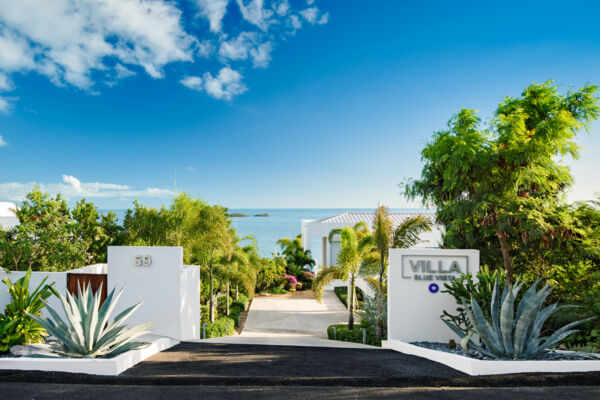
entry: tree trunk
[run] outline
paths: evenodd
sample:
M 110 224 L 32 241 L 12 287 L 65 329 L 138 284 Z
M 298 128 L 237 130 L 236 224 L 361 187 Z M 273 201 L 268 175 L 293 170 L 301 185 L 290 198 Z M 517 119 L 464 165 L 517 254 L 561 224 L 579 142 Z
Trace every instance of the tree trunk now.
M 238 283 L 236 283 L 235 290 L 235 300 L 238 301 L 239 299 L 239 294 L 238 285 L 239 287 Z
M 355 284 L 355 280 L 354 276 L 352 276 L 350 282 L 350 292 L 348 297 L 349 307 L 349 313 L 348 328 L 349 330 L 353 330 L 354 324 L 354 302 Z
M 229 316 L 230 310 L 229 304 L 230 292 L 230 284 L 231 283 L 227 282 L 226 289 L 226 315 Z
M 380 260 L 379 283 L 378 287 L 379 293 L 378 310 L 377 325 L 377 329 L 376 336 L 377 334 L 377 339 L 381 340 L 383 337 L 383 320 L 381 317 L 383 314 L 383 308 L 382 310 L 383 304 L 383 277 L 385 269 L 385 264 L 383 251 L 380 255 Z
M 212 265 L 209 265 L 209 319 L 212 324 L 214 321 L 214 310 L 213 289 L 213 280 Z
M 497 235 L 498 236 L 501 248 L 501 252 L 503 257 L 503 265 L 506 272 L 506 282 L 511 285 L 512 281 L 512 266 L 510 254 L 510 250 L 507 242 L 506 233 L 502 232 L 498 232 Z

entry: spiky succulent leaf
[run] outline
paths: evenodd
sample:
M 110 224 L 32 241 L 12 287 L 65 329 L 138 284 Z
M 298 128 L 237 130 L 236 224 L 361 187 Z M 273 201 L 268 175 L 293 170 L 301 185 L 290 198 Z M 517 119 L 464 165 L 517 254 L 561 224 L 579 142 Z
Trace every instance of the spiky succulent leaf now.
M 67 322 L 63 321 L 56 311 L 47 305 L 51 317 L 47 319 L 32 316 L 41 326 L 45 328 L 57 338 L 59 342 L 48 345 L 37 346 L 44 351 L 69 357 L 105 357 L 119 354 L 126 351 L 139 348 L 147 345 L 147 343 L 133 342 L 133 340 L 147 333 L 147 328 L 153 324 L 139 325 L 133 328 L 129 329 L 122 323 L 142 304 L 140 303 L 128 308 L 119 314 L 112 322 L 108 323 L 110 316 L 123 290 L 121 290 L 115 298 L 113 289 L 104 304 L 100 305 L 100 288 L 96 293 L 92 292 L 90 284 L 83 288 L 79 287 L 77 298 L 68 292 L 66 298 L 59 293 L 59 298 L 65 314 Z

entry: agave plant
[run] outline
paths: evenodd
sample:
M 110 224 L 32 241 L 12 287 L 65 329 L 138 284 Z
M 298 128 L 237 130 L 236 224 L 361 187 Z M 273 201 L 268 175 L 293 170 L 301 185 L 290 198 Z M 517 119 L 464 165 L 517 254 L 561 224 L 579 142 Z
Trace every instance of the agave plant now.
M 538 280 L 525 292 L 515 311 L 515 302 L 523 285 L 518 283 L 515 287 L 507 285 L 500 296 L 498 278 L 496 278 L 492 295 L 490 314 L 491 324 L 486 318 L 477 301 L 472 297 L 470 304 L 466 304 L 467 312 L 476 332 L 479 336 L 485 347 L 480 346 L 472 340 L 473 333 L 466 334 L 457 326 L 451 322 L 443 321 L 462 339 L 461 344 L 463 349 L 468 352 L 468 346 L 482 354 L 493 358 L 526 359 L 533 359 L 537 358 L 577 330 L 572 328 L 587 320 L 581 320 L 570 323 L 557 330 L 551 335 L 547 337 L 540 337 L 542 328 L 547 318 L 560 308 L 557 303 L 542 309 L 543 303 L 552 290 L 548 285 L 537 291 Z
M 124 310 L 109 323 L 109 318 L 115 307 L 122 293 L 122 288 L 116 296 L 114 288 L 101 306 L 100 304 L 101 286 L 94 295 L 89 284 L 83 290 L 79 286 L 77 298 L 68 292 L 66 299 L 62 294 L 58 293 L 67 321 L 63 320 L 51 306 L 47 305 L 47 309 L 51 317 L 46 319 L 32 315 L 29 315 L 59 341 L 48 344 L 38 344 L 34 345 L 48 354 L 78 358 L 112 357 L 124 352 L 145 347 L 148 343 L 132 341 L 147 332 L 147 328 L 153 324 L 145 324 L 129 329 L 123 323 L 142 303 L 137 304 Z

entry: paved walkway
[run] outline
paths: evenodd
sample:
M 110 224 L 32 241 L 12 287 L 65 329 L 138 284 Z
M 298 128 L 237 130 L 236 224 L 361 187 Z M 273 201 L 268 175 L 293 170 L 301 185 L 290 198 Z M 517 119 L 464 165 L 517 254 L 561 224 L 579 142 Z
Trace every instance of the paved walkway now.
M 236 344 L 259 344 L 357 348 L 375 348 L 360 344 L 329 340 L 326 333 L 327 327 L 334 324 L 347 323 L 348 312 L 333 291 L 325 291 L 322 303 L 317 302 L 310 290 L 286 295 L 264 296 L 256 296 L 253 300 L 243 329 L 240 335 L 202 340 L 200 342 Z

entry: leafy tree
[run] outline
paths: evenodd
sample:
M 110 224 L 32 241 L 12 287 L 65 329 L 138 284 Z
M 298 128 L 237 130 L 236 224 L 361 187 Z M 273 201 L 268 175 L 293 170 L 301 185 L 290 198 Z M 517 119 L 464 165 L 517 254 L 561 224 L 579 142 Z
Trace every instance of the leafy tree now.
M 123 222 L 125 244 L 130 245 L 163 246 L 167 245 L 169 236 L 173 230 L 168 210 L 163 207 L 160 210 L 142 205 L 138 201 L 134 201 L 134 208 L 126 211 Z
M 66 202 L 60 195 L 53 197 L 36 187 L 33 191 L 27 194 L 25 200 L 16 212 L 20 224 L 3 234 L 0 250 L 4 256 L 2 261 L 4 266 L 16 270 L 22 270 L 30 268 L 35 271 L 60 271 L 79 267 L 84 265 L 89 258 L 85 244 L 74 233 L 74 222 L 71 218 L 70 212 Z
M 475 110 L 463 109 L 448 122 L 448 129 L 437 132 L 421 153 L 424 164 L 420 179 L 408 182 L 405 193 L 410 198 L 422 197 L 423 201 L 437 207 L 437 221 L 445 225 L 444 245 L 449 247 L 482 249 L 483 262 L 492 265 L 501 259 L 508 281 L 512 281 L 514 252 L 536 252 L 535 248 L 548 249 L 552 240 L 574 239 L 582 234 L 572 217 L 562 205 L 565 190 L 573 183 L 569 170 L 558 162 L 558 158 L 567 155 L 578 157 L 578 149 L 572 138 L 583 128 L 588 129 L 591 122 L 598 117 L 599 110 L 596 86 L 589 85 L 564 95 L 558 93 L 557 88 L 551 81 L 541 84 L 533 84 L 526 88 L 520 97 L 507 97 L 497 108 L 488 128 L 483 128 Z
M 73 230 L 75 237 L 82 241 L 86 249 L 87 263 L 95 263 L 106 262 L 107 251 L 107 247 L 117 243 L 121 229 L 122 229 L 117 223 L 116 215 L 113 211 L 106 214 L 100 214 L 94 204 L 83 199 L 76 203 L 76 205 L 72 212 L 72 217 L 74 221 Z
M 348 329 L 353 330 L 354 325 L 355 293 L 355 282 L 362 268 L 369 268 L 378 261 L 376 253 L 374 251 L 374 244 L 373 237 L 369 235 L 361 235 L 362 229 L 364 224 L 358 224 L 355 228 L 349 227 L 344 228 L 339 231 L 341 248 L 337 258 L 337 264 L 340 266 L 322 268 L 317 275 L 315 282 L 315 293 L 318 300 L 321 300 L 323 289 L 335 279 L 340 279 L 344 281 L 349 281 L 350 291 L 348 294 L 349 308 L 349 312 Z

